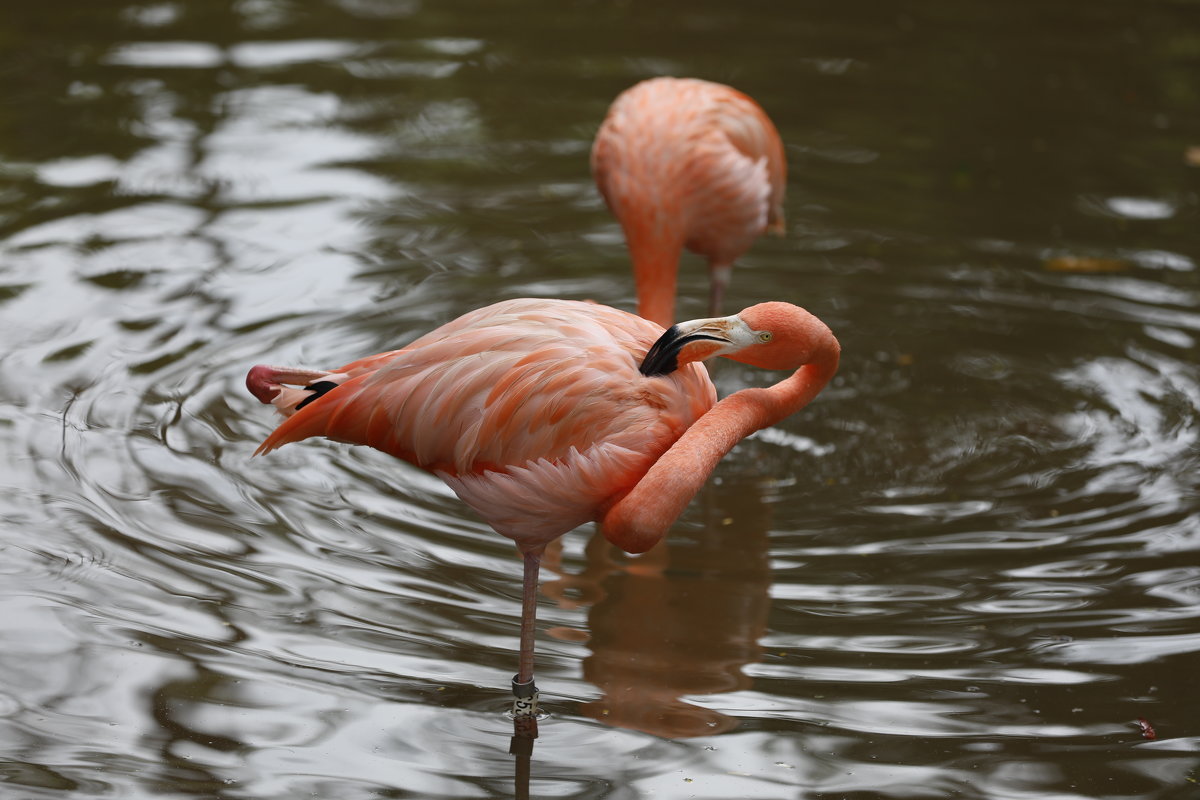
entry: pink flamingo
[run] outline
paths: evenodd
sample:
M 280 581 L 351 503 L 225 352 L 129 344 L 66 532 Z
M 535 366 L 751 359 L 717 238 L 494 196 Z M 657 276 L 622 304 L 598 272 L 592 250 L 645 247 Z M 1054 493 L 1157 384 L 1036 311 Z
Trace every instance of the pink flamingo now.
M 662 77 L 641 82 L 617 96 L 596 136 L 591 155 L 592 174 L 605 201 L 622 226 L 633 262 L 640 316 L 668 327 L 673 320 L 678 263 L 684 247 L 708 258 L 711 288 L 709 313 L 717 315 L 734 261 L 767 229 L 782 235 L 786 164 L 782 141 L 766 113 L 748 96 L 729 87 L 708 81 Z
M 826 325 L 805 310 L 780 301 L 758 304 L 735 315 L 680 323 L 667 330 L 634 315 L 598 304 L 550 299 L 516 299 L 475 310 L 396 350 L 361 359 L 331 371 L 256 365 L 247 376 L 248 391 L 288 416 L 256 451 L 263 454 L 287 443 L 317 436 L 373 447 L 438 475 L 497 532 L 514 540 L 525 561 L 519 670 L 513 682 L 515 716 L 536 714 L 537 696 L 533 681 L 534 631 L 539 567 L 546 544 L 579 525 L 596 519 L 609 541 L 629 552 L 644 552 L 660 540 L 709 476 L 718 461 L 742 438 L 799 410 L 819 393 L 836 371 L 841 347 Z M 751 365 L 794 373 L 772 387 L 743 389 L 719 402 L 702 360 L 719 355 Z

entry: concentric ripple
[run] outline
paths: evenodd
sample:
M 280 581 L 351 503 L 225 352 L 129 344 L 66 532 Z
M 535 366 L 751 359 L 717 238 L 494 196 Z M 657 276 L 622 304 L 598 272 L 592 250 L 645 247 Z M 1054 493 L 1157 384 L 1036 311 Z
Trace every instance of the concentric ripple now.
M 1184 798 L 1196 785 L 1195 678 L 1200 665 L 1200 288 L 1197 284 L 1193 24 L 1183 3 L 936 4 L 920 7 L 576 4 L 397 1 L 93 3 L 13 4 L 0 24 L 0 503 L 0 795 L 27 798 L 509 797 L 559 797 L 842 798 Z M 841 372 L 814 405 L 736 447 L 657 552 L 631 559 L 583 527 L 546 556 L 537 665 L 547 716 L 531 746 L 503 713 L 518 640 L 518 561 L 509 542 L 491 532 L 436 478 L 374 452 L 314 441 L 250 457 L 276 420 L 243 390 L 246 367 L 263 362 L 327 365 L 400 345 L 472 308 L 509 296 L 552 295 L 633 307 L 627 252 L 588 175 L 589 142 L 611 96 L 637 79 L 662 72 L 724 79 L 754 94 L 779 124 L 791 162 L 786 239 L 764 238 L 735 268 L 727 312 L 771 297 L 803 304 L 830 324 L 845 348 Z M 679 316 L 703 316 L 708 276 L 690 256 L 680 272 Z M 772 376 L 725 362 L 711 371 L 723 395 Z

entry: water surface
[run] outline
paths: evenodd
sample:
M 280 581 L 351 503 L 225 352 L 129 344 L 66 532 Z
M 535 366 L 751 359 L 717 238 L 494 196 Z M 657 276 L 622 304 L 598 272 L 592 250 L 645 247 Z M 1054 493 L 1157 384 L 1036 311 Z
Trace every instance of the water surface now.
M 734 270 L 730 309 L 773 298 L 802 304 L 831 324 L 846 354 L 837 380 L 809 409 L 738 447 L 678 523 L 666 549 L 637 561 L 610 550 L 588 527 L 566 537 L 544 574 L 538 659 L 546 707 L 529 768 L 531 797 L 870 798 L 1189 798 L 1198 792 L 1200 607 L 1198 184 L 1200 8 L 1189 2 L 825 3 L 381 2 L 102 2 L 14 5 L 0 19 L 0 514 L 0 794 L 17 798 L 446 798 L 515 796 L 506 691 L 516 660 L 520 566 L 508 541 L 490 532 L 437 479 L 374 452 L 314 441 L 250 459 L 274 420 L 241 387 L 251 363 L 335 364 L 398 345 L 468 310 L 507 296 L 578 297 L 633 308 L 627 253 L 587 174 L 589 143 L 610 99 L 634 81 L 660 73 L 728 81 L 756 97 L 777 122 L 790 156 L 787 237 L 761 240 Z M 680 317 L 702 316 L 707 290 L 702 264 L 689 257 L 681 274 Z M 713 370 L 722 392 L 773 378 L 729 362 Z

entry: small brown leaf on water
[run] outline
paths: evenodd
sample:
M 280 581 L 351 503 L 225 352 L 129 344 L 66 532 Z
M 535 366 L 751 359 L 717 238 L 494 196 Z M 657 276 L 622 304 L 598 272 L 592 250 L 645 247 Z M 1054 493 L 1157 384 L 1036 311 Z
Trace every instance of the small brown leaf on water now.
M 1193 166 L 1200 166 L 1200 146 L 1190 146 L 1185 151 L 1184 159 L 1186 164 Z
M 1155 740 L 1157 736 L 1156 732 L 1151 723 L 1144 718 L 1138 717 L 1134 723 L 1139 729 L 1143 738 L 1150 740 Z
M 1093 273 L 1100 272 L 1118 272 L 1127 270 L 1131 267 L 1129 262 L 1119 259 L 1076 256 L 1064 256 L 1047 259 L 1044 263 L 1045 268 L 1052 271 Z

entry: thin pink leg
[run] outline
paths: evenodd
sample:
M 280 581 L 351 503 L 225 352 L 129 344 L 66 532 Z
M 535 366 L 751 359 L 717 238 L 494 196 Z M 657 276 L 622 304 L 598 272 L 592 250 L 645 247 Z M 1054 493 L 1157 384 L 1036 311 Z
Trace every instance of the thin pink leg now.
M 710 287 L 709 310 L 710 316 L 719 316 L 726 288 L 729 284 L 732 268 L 729 264 L 722 266 L 714 266 L 710 268 Z
M 544 547 L 524 553 L 522 612 L 520 639 L 519 670 L 513 681 L 514 704 L 513 709 L 513 717 L 521 717 L 536 716 L 538 712 L 538 693 L 534 680 L 534 657 L 536 626 L 536 607 L 540 564 Z

